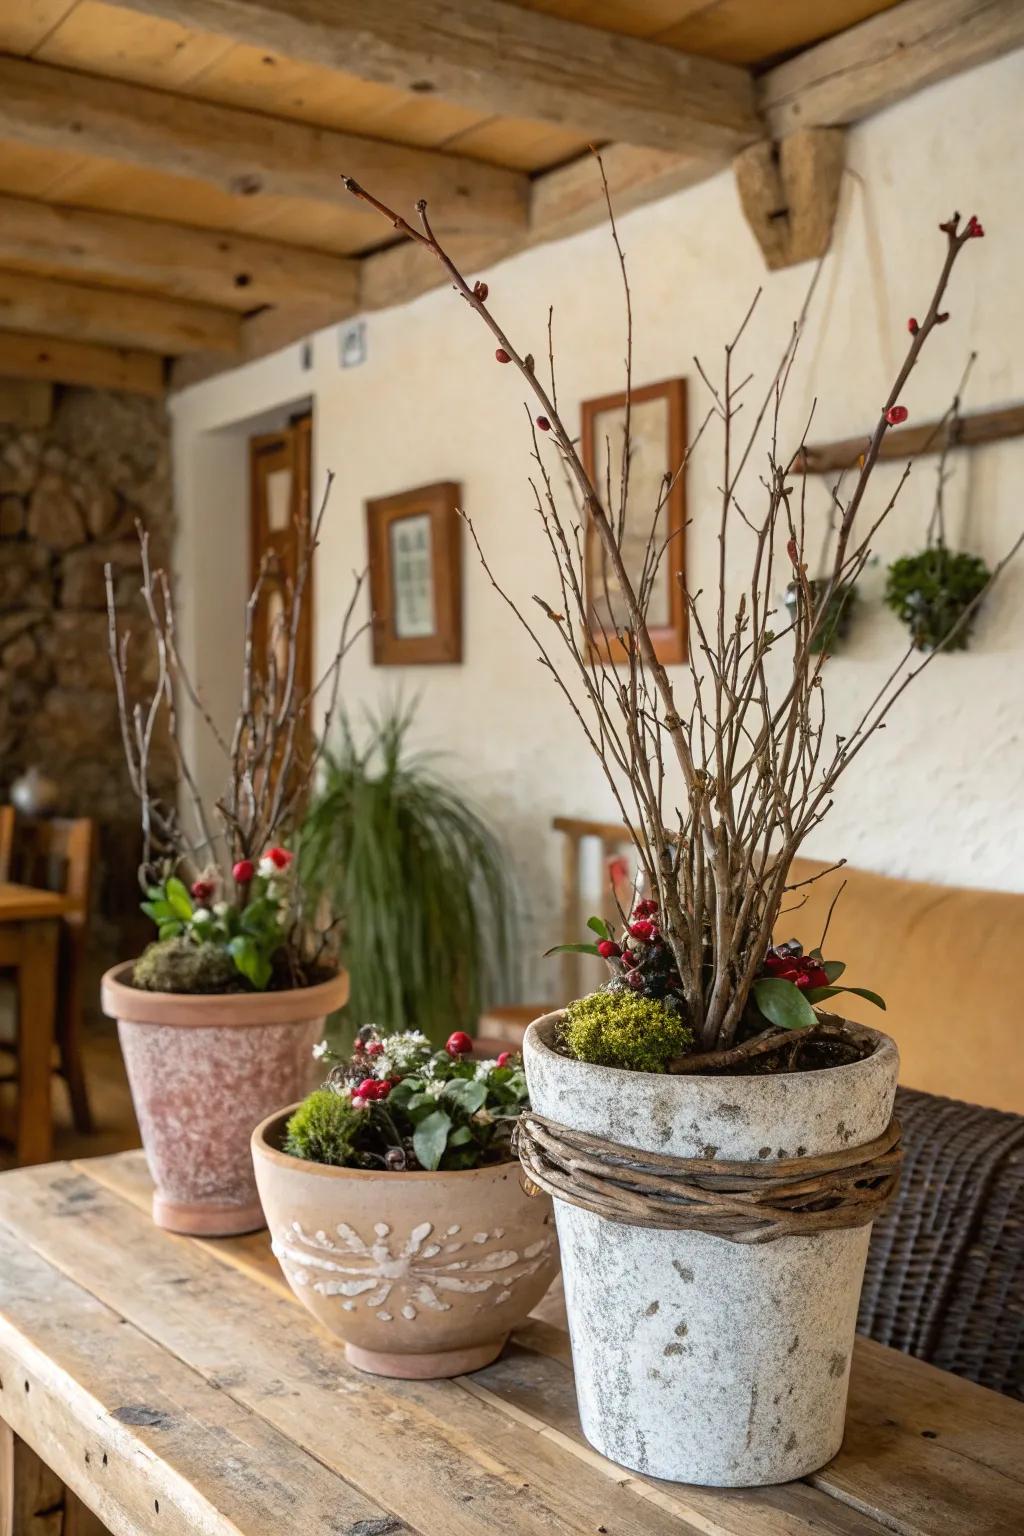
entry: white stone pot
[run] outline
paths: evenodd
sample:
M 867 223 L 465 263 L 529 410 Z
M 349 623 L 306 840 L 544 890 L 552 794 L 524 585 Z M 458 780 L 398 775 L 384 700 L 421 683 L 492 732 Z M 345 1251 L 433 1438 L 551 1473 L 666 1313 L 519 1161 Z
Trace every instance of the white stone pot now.
M 582 1430 L 595 1449 L 627 1468 L 670 1480 L 717 1486 L 756 1486 L 804 1477 L 834 1457 L 842 1442 L 851 1355 L 870 1226 L 744 1245 L 707 1234 L 620 1225 L 556 1199 L 555 1207 Z M 892 1115 L 899 1060 L 894 1041 L 878 1033 L 872 1056 L 851 1065 L 791 1074 L 710 1078 L 638 1073 L 579 1063 L 551 1049 L 558 1013 L 532 1023 L 524 1039 L 524 1057 L 532 1107 L 555 1122 L 639 1149 L 678 1156 L 747 1161 L 832 1152 L 872 1141 L 887 1128 Z

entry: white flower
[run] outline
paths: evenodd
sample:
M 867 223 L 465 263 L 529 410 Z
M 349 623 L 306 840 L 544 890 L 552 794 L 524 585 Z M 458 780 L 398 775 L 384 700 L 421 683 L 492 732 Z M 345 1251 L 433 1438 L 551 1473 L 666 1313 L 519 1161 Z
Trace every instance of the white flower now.
M 229 902 L 221 900 L 215 903 L 213 907 L 213 911 L 217 918 L 221 919 L 225 918 L 231 909 Z
M 280 872 L 272 859 L 265 855 L 258 861 L 257 872 L 261 877 L 270 878 L 279 874 Z
M 323 1040 L 312 1047 L 312 1055 L 314 1059 L 319 1060 L 326 1054 L 329 1048 L 326 1040 Z
M 209 909 L 201 907 L 197 907 L 192 913 L 191 920 L 192 924 L 198 924 L 211 923 L 213 920 L 213 915 Z

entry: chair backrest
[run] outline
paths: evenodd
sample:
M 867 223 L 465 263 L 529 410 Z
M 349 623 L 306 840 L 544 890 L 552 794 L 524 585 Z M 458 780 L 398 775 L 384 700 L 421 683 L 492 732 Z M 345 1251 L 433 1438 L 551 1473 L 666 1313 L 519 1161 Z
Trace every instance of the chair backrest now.
M 897 1095 L 896 1113 L 902 1127 L 904 1159 L 898 1198 L 874 1224 L 858 1321 L 859 1332 L 1000 1392 L 1024 1400 L 1024 1117 L 901 1087 Z
M 71 926 L 85 926 L 89 913 L 95 846 L 95 823 L 89 818 L 30 818 L 13 816 L 11 806 L 0 809 L 0 878 L 61 892 L 70 900 L 64 920 Z

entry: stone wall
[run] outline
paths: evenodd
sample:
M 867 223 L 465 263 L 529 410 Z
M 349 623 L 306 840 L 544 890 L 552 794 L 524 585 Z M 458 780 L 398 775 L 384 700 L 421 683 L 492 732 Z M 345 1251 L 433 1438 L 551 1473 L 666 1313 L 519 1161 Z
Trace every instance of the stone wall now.
M 155 562 L 165 562 L 171 541 L 172 519 L 168 425 L 162 402 L 113 392 L 69 389 L 59 393 L 50 425 L 37 431 L 0 425 L 0 798 L 7 799 L 11 781 L 33 763 L 59 784 L 61 814 L 94 816 L 99 826 L 99 860 L 93 938 L 96 967 L 137 950 L 148 925 L 138 916 L 135 871 L 139 850 L 137 805 L 124 766 L 107 645 L 103 565 L 114 565 L 117 601 L 133 631 L 133 645 L 145 663 L 146 626 L 140 611 L 137 518 L 150 530 Z M 165 756 L 159 771 L 166 784 L 174 781 Z

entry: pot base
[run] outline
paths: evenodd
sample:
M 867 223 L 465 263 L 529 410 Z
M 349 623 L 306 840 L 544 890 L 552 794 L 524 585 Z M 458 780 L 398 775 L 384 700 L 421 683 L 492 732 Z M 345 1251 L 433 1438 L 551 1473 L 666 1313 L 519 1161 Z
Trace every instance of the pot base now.
M 466 1348 L 418 1354 L 372 1351 L 346 1342 L 345 1351 L 347 1361 L 358 1369 L 370 1374 L 400 1379 L 415 1380 L 449 1378 L 476 1371 L 492 1363 L 500 1353 L 508 1335 L 503 1335 L 497 1339 Z
M 200 1237 L 230 1237 L 258 1231 L 267 1225 L 260 1201 L 256 1200 L 244 1206 L 207 1203 L 173 1202 L 154 1192 L 152 1199 L 152 1215 L 154 1223 L 162 1229 L 176 1234 Z

